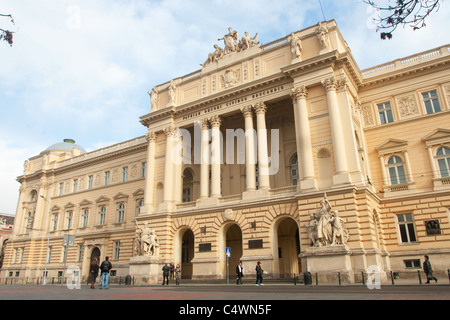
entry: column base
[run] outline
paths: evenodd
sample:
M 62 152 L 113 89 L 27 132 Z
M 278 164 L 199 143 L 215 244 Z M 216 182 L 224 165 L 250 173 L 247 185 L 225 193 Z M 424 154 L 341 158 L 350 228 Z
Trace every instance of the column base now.
M 316 180 L 313 178 L 306 178 L 300 182 L 298 186 L 298 191 L 312 191 L 317 190 Z
M 219 204 L 219 197 L 213 196 L 211 197 L 198 199 L 196 202 L 196 207 L 205 207 L 218 206 Z
M 333 186 L 338 186 L 347 184 L 351 184 L 351 175 L 347 172 L 340 172 L 342 173 L 337 173 L 337 174 L 333 176 Z
M 269 196 L 269 189 L 259 189 L 257 190 L 252 190 L 244 191 L 242 194 L 242 200 L 247 200 L 245 201 L 252 200 L 256 200 L 266 198 L 270 197 Z

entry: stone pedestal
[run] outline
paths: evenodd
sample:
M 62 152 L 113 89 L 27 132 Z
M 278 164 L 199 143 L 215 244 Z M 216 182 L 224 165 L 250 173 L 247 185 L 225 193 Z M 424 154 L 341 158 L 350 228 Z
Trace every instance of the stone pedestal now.
M 306 251 L 300 254 L 300 258 L 302 258 L 302 265 L 306 265 L 306 270 L 312 274 L 317 274 L 319 278 L 319 283 L 323 283 L 325 282 L 330 283 L 339 282 L 339 276 L 342 283 L 353 283 L 355 282 L 350 249 L 347 245 L 333 245 L 335 246 L 317 247 L 311 247 L 306 249 Z
M 129 275 L 133 277 L 135 284 L 156 284 L 162 281 L 162 267 L 163 265 L 160 258 L 152 256 L 150 257 L 140 256 L 130 258 L 129 266 Z

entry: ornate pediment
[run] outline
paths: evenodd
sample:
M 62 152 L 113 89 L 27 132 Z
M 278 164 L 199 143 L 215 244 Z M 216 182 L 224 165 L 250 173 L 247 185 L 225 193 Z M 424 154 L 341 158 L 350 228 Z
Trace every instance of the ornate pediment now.
M 406 149 L 408 143 L 404 140 L 396 139 L 391 138 L 376 147 L 376 150 L 381 154 L 403 151 Z
M 448 129 L 438 128 L 433 131 L 424 137 L 423 136 L 422 141 L 426 143 L 427 146 L 441 144 L 450 142 L 450 129 Z

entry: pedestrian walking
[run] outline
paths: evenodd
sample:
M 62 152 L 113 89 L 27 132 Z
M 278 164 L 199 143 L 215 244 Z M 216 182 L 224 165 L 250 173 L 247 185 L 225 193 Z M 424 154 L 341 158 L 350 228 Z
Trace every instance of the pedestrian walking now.
M 177 264 L 177 266 L 175 268 L 175 275 L 176 285 L 179 285 L 180 283 L 181 272 L 181 268 L 179 264 Z
M 243 274 L 243 268 L 242 263 L 243 262 L 239 261 L 237 266 L 236 267 L 236 283 L 238 286 L 239 282 L 242 286 L 242 279 L 244 275 Z
M 109 283 L 109 273 L 112 268 L 112 265 L 110 261 L 109 263 L 109 257 L 107 256 L 106 255 L 105 259 L 100 266 L 101 276 L 101 282 L 100 289 L 108 289 Z
M 434 278 L 433 272 L 429 258 L 426 254 L 424 257 L 425 259 L 423 263 L 423 269 L 427 277 L 427 282 L 425 283 L 429 284 L 430 282 L 430 280 L 435 280 L 436 284 L 438 280 L 435 276 Z
M 167 262 L 163 268 L 162 267 L 163 275 L 163 284 L 162 284 L 163 286 L 166 282 L 166 284 L 169 285 L 169 277 L 170 269 L 168 265 L 167 266 Z
M 256 273 L 256 285 L 263 285 L 263 276 L 264 270 L 262 269 L 262 265 L 260 261 L 258 261 L 257 264 L 256 269 L 255 267 Z
M 90 267 L 91 287 L 89 288 L 94 289 L 95 289 L 95 285 L 96 279 L 98 276 L 99 271 L 99 267 L 97 259 L 93 259 L 91 262 Z

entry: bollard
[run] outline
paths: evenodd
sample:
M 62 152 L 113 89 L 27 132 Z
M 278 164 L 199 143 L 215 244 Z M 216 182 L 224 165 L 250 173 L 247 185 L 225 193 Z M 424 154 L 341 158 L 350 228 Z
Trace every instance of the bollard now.
M 395 285 L 393 271 L 389 272 L 391 273 L 391 279 L 392 285 Z
M 421 275 L 420 274 L 420 270 L 416 271 L 418 272 L 419 284 L 422 284 Z
M 341 279 L 340 272 L 338 272 L 338 279 L 339 287 L 341 284 Z
M 447 270 L 448 272 L 449 284 L 450 282 L 450 269 Z
M 316 287 L 318 284 L 318 275 L 319 274 L 315 273 Z M 449 280 L 450 278 L 450 270 L 449 272 Z
M 365 282 L 364 271 L 360 272 L 362 273 L 362 282 L 363 286 L 365 286 Z

